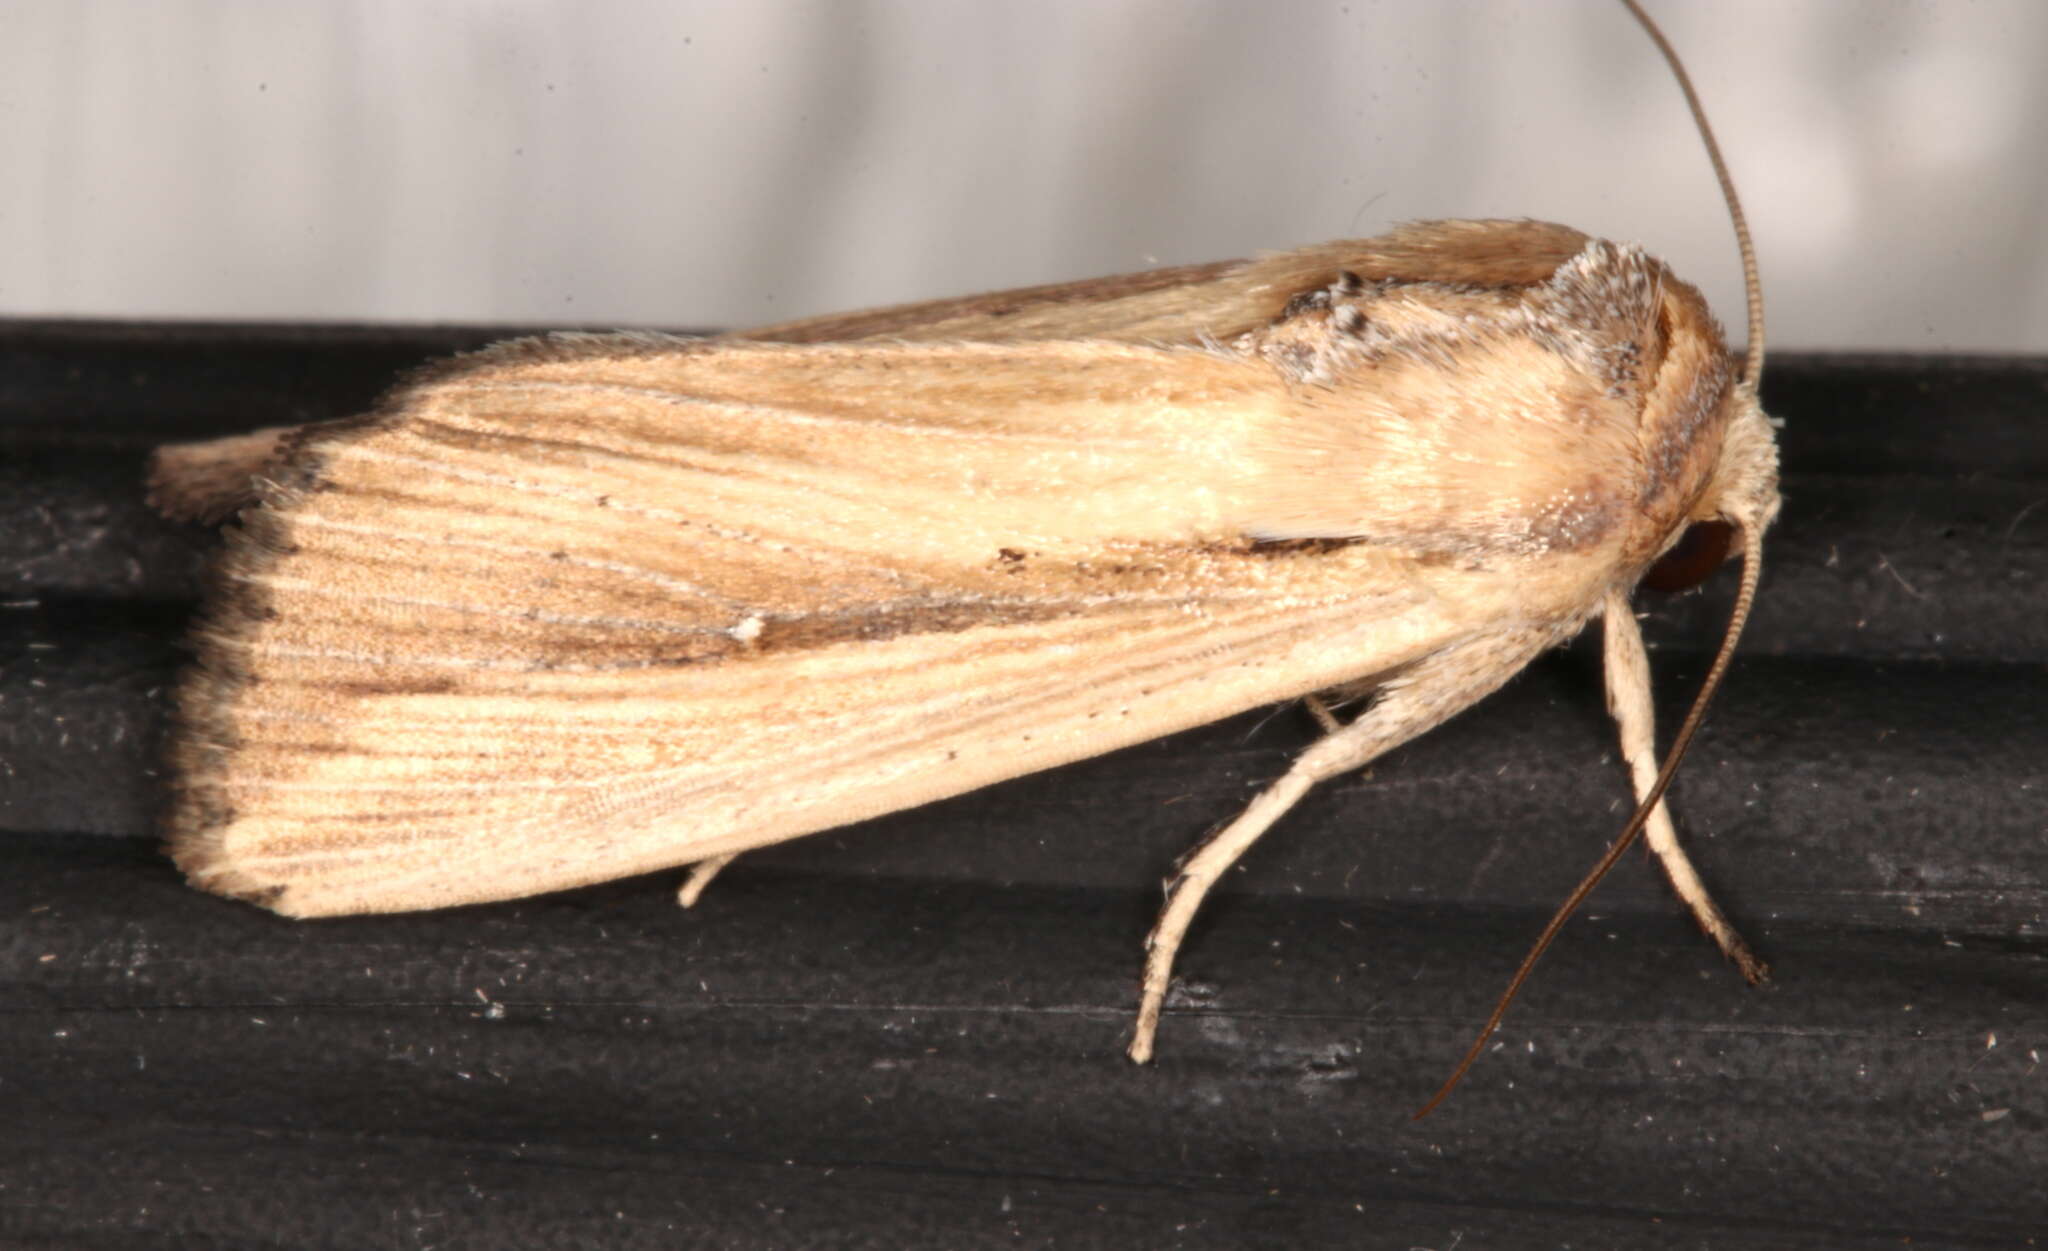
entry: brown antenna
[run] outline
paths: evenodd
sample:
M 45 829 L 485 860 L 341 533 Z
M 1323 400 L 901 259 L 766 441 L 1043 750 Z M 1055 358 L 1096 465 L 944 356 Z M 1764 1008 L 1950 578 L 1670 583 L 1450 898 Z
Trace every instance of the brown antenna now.
M 1751 608 L 1760 574 L 1761 532 L 1751 528 L 1744 530 L 1743 578 L 1727 632 L 1701 689 L 1680 728 L 1655 783 L 1609 850 L 1558 908 L 1517 969 L 1481 1031 L 1444 1085 L 1413 1117 L 1418 1120 L 1433 1111 L 1465 1076 L 1499 1025 L 1518 991 L 1566 923 L 1637 839 L 1674 776 L 1731 661 L 1737 641 Z
M 1448 1079 L 1413 1118 L 1425 1117 L 1443 1102 L 1471 1068 L 1498 1027 L 1519 990 L 1570 918 L 1637 840 L 1671 782 L 1727 670 L 1753 602 L 1760 574 L 1761 528 L 1753 523 L 1742 525 L 1743 578 L 1723 642 L 1656 779 L 1615 842 L 1554 913 L 1509 982 L 1484 1026 Z M 1672 69 L 1698 128 L 1727 203 L 1741 256 L 1747 295 L 1749 330 L 1743 385 L 1754 397 L 1760 377 L 1764 354 L 1763 304 L 1759 275 L 1749 230 L 1731 177 L 1692 83 L 1675 50 L 1636 0 L 1621 0 L 1649 35 Z
M 1672 70 L 1693 117 L 1724 196 L 1738 245 L 1745 279 L 1749 337 L 1745 357 L 1744 383 L 1754 395 L 1758 389 L 1765 349 L 1764 307 L 1759 273 L 1749 228 L 1734 184 L 1706 114 L 1683 63 L 1658 26 L 1635 0 L 1621 0 L 1647 33 Z

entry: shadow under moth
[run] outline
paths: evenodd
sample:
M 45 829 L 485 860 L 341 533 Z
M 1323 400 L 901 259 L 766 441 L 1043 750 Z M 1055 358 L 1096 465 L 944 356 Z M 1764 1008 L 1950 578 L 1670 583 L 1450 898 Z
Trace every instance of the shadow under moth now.
M 1779 508 L 1774 433 L 1755 396 L 1763 343 L 1753 264 L 1731 185 L 1683 70 L 1671 57 L 1735 216 L 1751 288 L 1750 351 L 1739 363 L 1698 292 L 1641 250 L 1536 221 L 1438 221 L 1280 254 L 799 321 L 706 340 L 628 333 L 517 340 L 423 370 L 363 418 L 163 449 L 153 469 L 154 500 L 177 517 L 235 513 L 178 695 L 169 850 L 194 884 L 296 917 L 424 909 L 522 896 L 687 865 L 686 904 L 735 855 L 1283 701 L 1307 699 L 1328 733 L 1181 866 L 1151 938 L 1131 1057 L 1148 1060 L 1176 950 L 1205 892 L 1314 783 L 1364 764 L 1464 710 L 1598 616 L 1605 626 L 1607 694 L 1641 808 L 1605 864 L 1641 830 L 1701 924 L 1754 979 L 1763 970 L 1714 906 L 1678 844 L 1660 794 L 1721 672 L 1754 592 L 1761 536 Z M 1629 592 L 1699 522 L 1739 535 L 1745 578 L 1727 640 L 1668 764 L 1656 767 L 1648 667 Z M 1344 723 L 1322 701 L 1332 694 L 1371 701 Z

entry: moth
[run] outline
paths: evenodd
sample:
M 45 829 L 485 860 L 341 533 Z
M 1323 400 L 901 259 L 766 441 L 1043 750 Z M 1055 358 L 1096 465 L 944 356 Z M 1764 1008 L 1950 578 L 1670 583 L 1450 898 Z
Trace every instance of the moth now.
M 424 370 L 359 419 L 163 450 L 154 466 L 154 499 L 178 517 L 235 512 L 176 703 L 168 848 L 193 884 L 301 918 L 494 901 L 686 865 L 685 904 L 735 855 L 1283 701 L 1308 699 L 1328 733 L 1181 866 L 1151 939 L 1131 1057 L 1148 1060 L 1178 944 L 1207 890 L 1314 783 L 1360 766 L 1459 713 L 1598 617 L 1605 628 L 1608 697 L 1651 843 L 1681 897 L 1746 972 L 1762 973 L 1689 866 L 1661 802 L 1645 651 L 1628 600 L 1635 584 L 1698 523 L 1731 526 L 1744 555 L 1744 587 L 1711 690 L 1756 587 L 1761 536 L 1779 509 L 1773 428 L 1756 401 L 1762 338 L 1750 250 L 1719 153 L 1674 58 L 1730 204 L 1752 280 L 1751 351 L 1738 363 L 1699 293 L 1641 250 L 1536 221 L 1439 221 L 1273 255 L 797 321 L 703 341 L 630 333 L 517 340 Z M 1319 695 L 1371 698 L 1341 723 Z

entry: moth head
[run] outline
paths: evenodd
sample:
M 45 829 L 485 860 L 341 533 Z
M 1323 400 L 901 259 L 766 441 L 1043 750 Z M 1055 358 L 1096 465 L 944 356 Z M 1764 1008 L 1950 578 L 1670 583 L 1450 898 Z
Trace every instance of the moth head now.
M 1762 410 L 1753 385 L 1746 381 L 1738 384 L 1731 397 L 1732 412 L 1708 492 L 1702 505 L 1712 509 L 1711 519 L 1732 523 L 1746 534 L 1760 534 L 1776 518 L 1781 502 L 1778 487 L 1778 453 L 1773 422 Z
M 1775 519 L 1780 507 L 1775 429 L 1747 383 L 1738 383 L 1729 396 L 1730 413 L 1721 447 L 1706 488 L 1642 579 L 1642 585 L 1660 592 L 1683 591 L 1700 585 L 1734 552 L 1738 536 L 1759 535 Z

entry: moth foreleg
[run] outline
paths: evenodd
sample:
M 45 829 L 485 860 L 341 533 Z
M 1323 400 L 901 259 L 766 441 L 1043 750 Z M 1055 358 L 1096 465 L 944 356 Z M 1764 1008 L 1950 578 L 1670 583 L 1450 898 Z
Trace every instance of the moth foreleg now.
M 1147 941 L 1148 955 L 1137 1022 L 1128 1055 L 1140 1064 L 1149 1060 L 1177 949 L 1209 889 L 1261 835 L 1319 781 L 1365 765 L 1379 755 L 1431 729 L 1495 689 L 1553 640 L 1548 630 L 1497 634 L 1449 648 L 1380 685 L 1378 700 L 1351 723 L 1322 738 L 1303 753 L 1285 775 L 1256 797 L 1241 815 L 1192 853 L 1168 888 L 1168 900 Z
M 1605 670 L 1608 709 L 1617 723 L 1621 748 L 1630 772 L 1638 803 L 1655 783 L 1659 768 L 1654 741 L 1654 717 L 1647 657 L 1641 634 L 1625 592 L 1610 590 L 1604 610 Z M 1768 971 L 1714 902 L 1679 842 L 1666 804 L 1661 799 L 1645 826 L 1645 836 L 1675 890 L 1701 926 L 1752 984 L 1765 980 Z
M 708 858 L 692 865 L 686 878 L 678 893 L 678 904 L 686 908 L 693 907 L 712 880 L 738 856 L 738 851 Z

